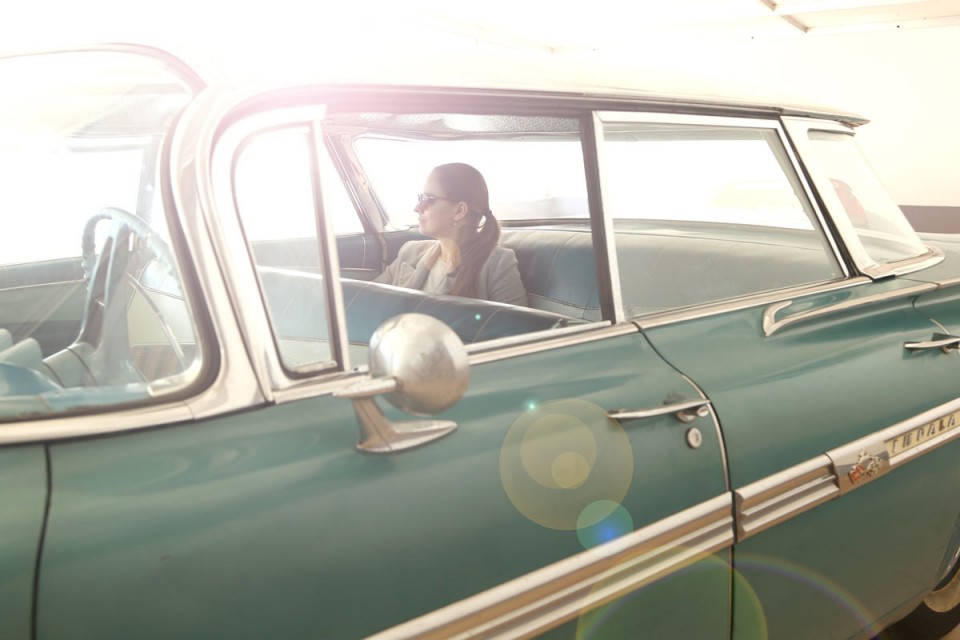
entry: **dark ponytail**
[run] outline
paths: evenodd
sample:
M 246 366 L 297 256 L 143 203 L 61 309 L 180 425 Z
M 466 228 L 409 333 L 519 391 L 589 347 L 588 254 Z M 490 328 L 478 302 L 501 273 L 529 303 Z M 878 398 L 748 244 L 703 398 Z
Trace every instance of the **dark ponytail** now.
M 446 196 L 457 201 L 465 202 L 468 206 L 468 213 L 460 225 L 456 239 L 460 252 L 460 259 L 451 294 L 464 297 L 478 297 L 479 274 L 490 254 L 499 241 L 501 233 L 500 225 L 490 209 L 487 185 L 481 173 L 470 165 L 463 163 L 451 163 L 438 166 L 433 170 Z

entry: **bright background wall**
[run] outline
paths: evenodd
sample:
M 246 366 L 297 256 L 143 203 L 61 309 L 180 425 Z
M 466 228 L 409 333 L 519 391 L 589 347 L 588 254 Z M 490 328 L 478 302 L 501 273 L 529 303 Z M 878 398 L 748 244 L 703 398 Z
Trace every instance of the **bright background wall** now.
M 344 0 L 339 3 L 286 0 L 249 4 L 214 0 L 168 0 L 156 3 L 104 0 L 64 3 L 43 0 L 7 7 L 0 28 L 0 49 L 15 50 L 109 41 L 138 41 L 170 49 L 210 78 L 250 78 L 277 82 L 330 73 L 343 78 L 372 68 L 387 76 L 412 75 L 439 68 L 456 78 L 510 73 L 541 78 L 549 66 L 556 77 L 629 84 L 651 72 L 691 72 L 709 77 L 715 84 L 748 84 L 776 90 L 862 114 L 872 120 L 857 136 L 881 177 L 899 204 L 955 208 L 960 218 L 960 20 L 960 1 L 936 0 L 938 10 L 955 3 L 958 19 L 954 25 L 826 35 L 805 34 L 784 24 L 772 29 L 765 0 L 672 0 L 665 2 L 603 0 L 565 5 L 554 0 L 493 0 L 470 4 L 423 0 Z

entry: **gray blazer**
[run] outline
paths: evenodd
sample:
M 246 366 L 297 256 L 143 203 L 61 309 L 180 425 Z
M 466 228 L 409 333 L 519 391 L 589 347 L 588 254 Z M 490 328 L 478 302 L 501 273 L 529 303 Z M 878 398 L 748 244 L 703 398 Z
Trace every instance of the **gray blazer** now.
M 496 245 L 480 271 L 478 283 L 478 298 L 516 305 L 527 306 L 527 297 L 521 279 L 515 254 L 511 249 Z M 439 256 L 440 248 L 439 242 L 435 240 L 406 242 L 401 248 L 396 259 L 375 281 L 402 287 L 421 290 L 426 282 L 434 259 Z M 456 270 L 447 275 L 445 284 L 439 293 L 448 294 L 453 287 Z

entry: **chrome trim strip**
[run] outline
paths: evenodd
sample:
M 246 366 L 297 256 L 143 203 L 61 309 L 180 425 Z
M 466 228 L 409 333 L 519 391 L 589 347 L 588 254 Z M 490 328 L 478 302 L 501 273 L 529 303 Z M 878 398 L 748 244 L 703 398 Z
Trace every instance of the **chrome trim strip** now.
M 960 397 L 950 401 L 884 429 L 849 443 L 830 452 L 831 457 L 838 458 L 849 457 L 853 452 L 866 451 L 875 451 L 878 457 L 887 456 L 890 470 L 918 457 L 960 438 Z M 913 435 L 909 440 L 905 441 L 904 437 Z
M 278 404 L 311 398 L 315 398 L 334 394 L 366 380 L 373 380 L 365 366 L 362 371 L 358 371 L 351 375 L 345 375 L 340 372 L 329 373 L 325 376 L 305 379 L 298 385 L 274 390 L 274 401 Z M 344 400 L 345 405 L 350 401 Z
M 485 637 L 510 638 L 527 638 L 558 626 L 577 617 L 584 611 L 595 608 L 651 583 L 733 543 L 733 526 L 730 494 L 724 494 L 610 542 L 573 556 L 372 636 L 376 640 L 447 640 Z
M 956 287 L 960 284 L 960 278 L 953 278 L 951 279 L 936 281 L 935 282 L 940 290 Z
M 780 121 L 777 130 L 781 143 L 793 170 L 793 177 L 798 181 L 804 192 L 808 206 L 816 217 L 819 224 L 819 231 L 826 240 L 833 252 L 833 259 L 842 271 L 845 278 L 853 275 L 841 249 L 842 238 L 837 238 L 828 222 L 829 216 L 828 212 L 821 208 L 815 194 L 815 188 L 805 172 L 787 131 L 786 125 Z
M 819 456 L 740 488 L 734 491 L 737 525 L 737 542 L 741 541 L 830 500 L 840 497 L 882 476 L 901 465 L 960 438 L 960 397 L 889 427 L 845 444 Z
M 807 285 L 758 294 L 732 300 L 712 302 L 673 311 L 661 312 L 645 316 L 638 316 L 631 319 L 641 330 L 654 328 L 684 321 L 708 317 L 758 306 L 791 300 L 796 297 L 832 292 L 873 282 L 868 278 L 858 277 L 852 279 Z
M 867 296 L 821 307 L 807 311 L 799 312 L 779 320 L 776 319 L 776 314 L 792 304 L 792 300 L 770 305 L 765 311 L 762 324 L 765 337 L 769 337 L 778 331 L 793 325 L 856 308 L 920 295 L 936 290 L 938 286 L 932 283 L 924 283 L 910 287 Z
M 737 515 L 737 542 L 748 538 L 840 495 L 831 459 L 826 455 L 822 455 L 743 487 L 734 492 Z
M 928 253 L 896 262 L 878 264 L 863 269 L 864 273 L 874 279 L 879 279 L 894 276 L 900 276 L 912 273 L 938 264 L 945 259 L 945 254 L 939 248 L 927 245 Z
M 601 113 L 593 112 L 590 117 L 586 132 L 592 137 L 588 140 L 584 139 L 584 144 L 592 144 L 591 149 L 596 165 L 597 190 L 599 197 L 594 209 L 599 208 L 602 222 L 603 238 L 606 249 L 607 269 L 613 306 L 613 323 L 622 323 L 625 319 L 625 309 L 623 303 L 618 254 L 616 243 L 613 216 L 605 205 L 608 182 L 605 160 L 605 133 Z M 596 211 L 592 211 L 591 219 L 595 217 Z M 596 224 L 591 224 L 592 230 L 596 230 Z
M 320 257 L 324 279 L 327 300 L 326 311 L 334 359 L 339 361 L 341 369 L 349 371 L 351 368 L 345 309 L 339 272 L 340 266 L 338 250 L 331 220 L 330 210 L 326 205 L 328 200 L 322 187 L 320 160 L 327 152 L 323 141 L 319 118 L 326 114 L 325 106 L 310 108 L 316 112 L 317 118 L 310 123 L 309 136 L 311 144 L 311 179 L 315 212 L 320 212 L 317 228 L 319 233 Z
M 17 444 L 42 441 L 47 442 L 65 439 L 128 431 L 192 420 L 197 417 L 187 404 L 180 402 L 172 404 L 140 407 L 123 411 L 106 412 L 80 417 L 28 420 L 0 424 L 0 445 Z
M 521 343 L 511 345 L 514 338 L 509 338 L 488 343 L 481 343 L 476 351 L 468 349 L 471 366 L 532 354 L 554 349 L 582 344 L 619 336 L 639 333 L 636 325 L 629 323 L 610 326 L 604 323 L 571 327 L 543 333 L 535 333 L 517 337 Z
M 770 111 L 771 118 L 758 118 L 720 116 L 707 114 L 701 115 L 636 110 L 636 111 L 601 111 L 596 112 L 601 121 L 606 122 L 634 123 L 683 124 L 718 126 L 733 128 L 746 128 L 777 129 L 781 126 L 776 117 L 778 113 Z
M 510 337 L 467 346 L 471 366 L 527 355 L 563 347 L 572 346 L 625 335 L 638 333 L 636 326 L 630 323 L 612 326 L 605 322 L 588 325 L 578 325 L 561 329 Z M 274 391 L 274 399 L 278 404 L 286 402 L 332 394 L 369 378 L 369 367 L 365 364 L 356 366 L 349 376 L 339 372 L 330 372 L 324 376 L 304 379 L 296 385 Z
M 506 347 L 515 346 L 541 340 L 547 338 L 569 335 L 575 335 L 604 328 L 609 328 L 613 325 L 608 321 L 599 321 L 586 324 L 576 324 L 558 328 L 494 339 L 465 345 L 468 354 L 478 354 Z

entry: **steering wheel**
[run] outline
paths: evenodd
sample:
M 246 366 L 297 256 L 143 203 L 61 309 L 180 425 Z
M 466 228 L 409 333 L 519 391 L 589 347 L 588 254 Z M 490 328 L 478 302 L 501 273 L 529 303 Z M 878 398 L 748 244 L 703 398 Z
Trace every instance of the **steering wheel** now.
M 82 265 L 87 291 L 80 331 L 74 343 L 62 351 L 44 360 L 57 375 L 64 386 L 95 386 L 143 382 L 144 378 L 134 365 L 130 350 L 127 320 L 128 306 L 138 286 L 134 273 L 153 259 L 172 273 L 176 273 L 173 255 L 161 237 L 142 219 L 119 208 L 105 208 L 92 215 L 85 224 L 82 237 Z M 110 222 L 109 230 L 103 240 L 100 253 L 96 253 L 96 230 L 104 220 Z M 154 309 L 161 326 L 182 359 L 182 354 L 161 314 Z

